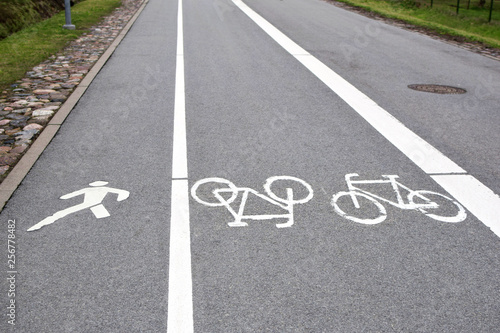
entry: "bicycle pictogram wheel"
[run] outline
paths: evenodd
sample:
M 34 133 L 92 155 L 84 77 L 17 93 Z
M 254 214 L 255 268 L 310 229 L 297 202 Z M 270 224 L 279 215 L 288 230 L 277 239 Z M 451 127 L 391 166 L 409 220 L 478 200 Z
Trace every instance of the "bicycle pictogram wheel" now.
M 230 204 L 236 199 L 238 194 L 238 190 L 236 186 L 230 181 L 226 179 L 214 177 L 215 178 L 206 178 L 199 181 L 195 183 L 191 189 L 191 194 L 194 199 L 198 202 L 204 205 L 211 207 L 218 207 L 223 206 L 226 204 Z M 230 193 L 230 197 L 226 198 L 228 193 Z
M 467 214 L 463 206 L 451 198 L 439 193 L 425 190 L 412 191 L 408 196 L 409 202 L 418 207 L 417 209 L 427 216 L 438 221 L 452 223 L 462 222 L 467 218 Z M 437 197 L 434 201 L 433 197 Z M 419 205 L 425 207 L 419 207 Z M 452 212 L 447 214 L 446 212 Z
M 387 217 L 387 213 L 385 208 L 380 202 L 373 198 L 363 193 L 355 191 L 345 192 L 347 191 L 342 191 L 335 194 L 332 198 L 331 203 L 336 213 L 345 218 L 354 222 L 371 225 L 380 223 L 384 221 Z M 362 214 L 363 212 L 362 208 L 366 208 L 366 204 L 373 206 L 377 209 L 377 216 L 373 218 L 367 217 L 365 218 L 352 215 L 356 209 L 356 213 Z M 350 200 L 348 201 L 352 203 L 351 211 L 348 211 L 347 203 L 346 205 L 345 201 L 338 200 L 343 197 L 348 195 Z M 353 196 L 355 196 L 358 203 L 359 207 L 355 207 L 353 200 Z M 345 205 L 347 207 L 341 208 L 338 204 Z
M 311 186 L 303 180 L 295 177 L 289 176 L 275 176 L 267 179 L 264 185 L 265 191 L 269 197 L 279 202 L 290 204 L 300 204 L 305 203 L 312 199 L 313 195 L 313 190 Z M 290 189 L 291 189 L 293 194 L 298 193 L 302 194 L 303 197 L 297 199 L 294 197 L 288 199 L 288 190 L 286 192 L 286 196 L 280 197 L 272 190 L 273 184 L 276 189 L 282 189 L 282 193 L 284 189 Z M 290 187 L 291 184 L 294 184 L 294 187 Z

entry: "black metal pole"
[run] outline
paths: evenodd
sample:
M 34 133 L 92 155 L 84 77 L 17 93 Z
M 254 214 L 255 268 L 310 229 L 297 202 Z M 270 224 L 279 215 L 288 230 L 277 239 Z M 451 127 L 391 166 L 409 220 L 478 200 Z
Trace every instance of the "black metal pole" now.
M 460 0 L 457 0 L 457 8 L 456 12 L 458 15 L 459 11 L 459 8 Z
M 433 8 L 433 0 L 431 0 L 431 6 L 429 7 Z
M 65 20 L 66 24 L 64 25 L 63 26 L 64 29 L 67 29 L 74 30 L 76 26 L 71 23 L 71 9 L 70 0 L 65 0 Z

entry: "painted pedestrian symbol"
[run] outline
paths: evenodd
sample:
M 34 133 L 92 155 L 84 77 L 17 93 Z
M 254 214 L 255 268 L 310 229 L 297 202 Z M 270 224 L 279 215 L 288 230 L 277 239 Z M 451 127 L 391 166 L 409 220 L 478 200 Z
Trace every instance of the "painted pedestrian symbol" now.
M 103 206 L 102 202 L 108 193 L 113 193 L 118 194 L 117 201 L 123 201 L 129 197 L 129 192 L 124 190 L 117 189 L 105 186 L 109 182 L 101 181 L 97 181 L 89 184 L 91 187 L 86 188 L 61 196 L 60 199 L 66 200 L 77 196 L 84 195 L 83 203 L 76 205 L 60 211 L 48 217 L 31 227 L 26 231 L 32 231 L 37 230 L 58 220 L 70 214 L 89 208 L 97 219 L 108 217 L 110 215 L 106 208 Z

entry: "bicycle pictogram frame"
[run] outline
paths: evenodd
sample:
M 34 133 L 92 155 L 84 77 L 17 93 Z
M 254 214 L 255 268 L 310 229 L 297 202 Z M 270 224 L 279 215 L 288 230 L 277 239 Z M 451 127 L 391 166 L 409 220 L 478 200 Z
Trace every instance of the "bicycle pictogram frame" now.
M 298 178 L 289 176 L 277 176 L 268 178 L 264 185 L 264 189 L 267 195 L 262 194 L 255 190 L 247 187 L 236 187 L 233 183 L 226 179 L 222 178 L 208 178 L 200 180 L 192 187 L 191 192 L 192 197 L 198 202 L 210 207 L 218 207 L 223 206 L 230 212 L 235 221 L 227 223 L 230 227 L 237 227 L 248 226 L 248 223 L 242 220 L 251 220 L 260 221 L 280 218 L 281 219 L 286 218 L 288 222 L 276 224 L 276 227 L 281 228 L 291 227 L 294 223 L 294 205 L 308 202 L 313 196 L 313 191 L 311 186 L 304 181 Z M 285 214 L 245 214 L 245 208 L 250 194 L 254 195 L 268 202 L 285 210 Z M 305 188 L 308 193 L 303 199 L 295 199 L 293 189 L 289 187 L 286 188 L 286 197 L 282 198 L 272 191 L 271 187 L 276 181 L 295 181 Z M 212 193 L 217 202 L 211 202 L 200 198 L 198 192 L 200 187 L 210 183 L 217 183 L 225 187 L 223 188 L 215 188 Z M 241 192 L 242 196 L 238 206 L 235 210 L 231 205 Z M 227 199 L 223 194 L 231 194 Z
M 383 222 L 387 216 L 387 212 L 385 208 L 380 202 L 384 202 L 401 209 L 410 210 L 417 210 L 429 217 L 439 221 L 454 223 L 464 221 L 467 216 L 466 212 L 462 205 L 450 198 L 442 194 L 436 192 L 423 190 L 413 190 L 398 181 L 399 175 L 381 175 L 386 179 L 370 180 L 354 180 L 351 178 L 360 176 L 356 173 L 345 174 L 345 178 L 349 191 L 345 191 L 339 192 L 332 197 L 331 204 L 339 215 L 352 221 L 364 224 L 375 224 Z M 362 218 L 351 215 L 339 206 L 339 199 L 345 196 L 349 196 L 355 208 L 360 210 L 361 206 L 357 197 L 364 198 L 374 205 L 378 208 L 379 216 L 372 218 Z M 388 199 L 363 189 L 358 186 L 364 184 L 390 184 L 396 196 L 396 201 Z M 437 196 L 452 203 L 457 211 L 455 215 L 449 216 L 445 216 L 436 214 L 431 210 L 440 209 L 439 204 L 428 198 L 430 196 Z M 408 191 L 408 195 L 405 202 L 400 190 Z

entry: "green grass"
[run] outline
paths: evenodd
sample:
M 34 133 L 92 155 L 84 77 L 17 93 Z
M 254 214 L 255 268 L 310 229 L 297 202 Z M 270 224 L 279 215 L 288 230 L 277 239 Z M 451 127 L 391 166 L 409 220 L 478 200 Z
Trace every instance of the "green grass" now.
M 67 43 L 77 38 L 91 27 L 100 21 L 102 17 L 108 15 L 117 7 L 121 4 L 121 0 L 86 0 L 71 7 L 72 23 L 76 26 L 76 30 L 68 30 L 61 28 L 65 23 L 64 11 L 63 11 L 44 21 L 38 23 L 28 28 L 22 30 L 0 41 L 0 91 L 8 87 L 16 81 L 24 77 L 25 73 L 41 62 L 45 60 L 65 47 Z
M 0 39 L 3 39 L 13 33 L 50 17 L 64 8 L 64 1 L 58 0 L 0 0 Z M 81 0 L 71 0 L 77 2 Z
M 430 8 L 430 0 L 424 1 L 420 0 L 416 1 L 408 0 L 401 1 L 387 0 L 337 0 L 339 1 L 377 13 L 387 17 L 402 20 L 415 25 L 429 28 L 443 34 L 447 34 L 464 37 L 468 40 L 481 42 L 491 47 L 500 48 L 500 0 L 495 0 L 492 18 L 491 22 L 488 21 L 490 1 L 488 0 L 485 8 L 476 7 L 478 0 L 471 0 L 470 9 L 466 9 L 468 0 L 461 0 L 460 3 L 459 15 L 456 14 L 456 0 L 434 0 L 433 8 Z

